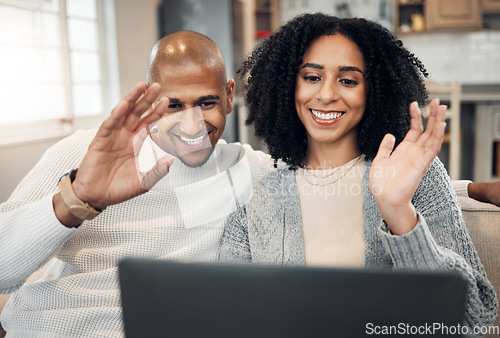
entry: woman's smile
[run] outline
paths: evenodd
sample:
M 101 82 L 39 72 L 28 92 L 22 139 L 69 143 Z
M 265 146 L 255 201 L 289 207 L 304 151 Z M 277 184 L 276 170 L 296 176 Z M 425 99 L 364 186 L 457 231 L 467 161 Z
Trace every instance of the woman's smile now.
M 309 110 L 313 116 L 313 119 L 318 123 L 324 125 L 330 125 L 334 123 L 345 114 L 345 112 L 337 111 L 327 111 L 321 110 L 309 109 Z

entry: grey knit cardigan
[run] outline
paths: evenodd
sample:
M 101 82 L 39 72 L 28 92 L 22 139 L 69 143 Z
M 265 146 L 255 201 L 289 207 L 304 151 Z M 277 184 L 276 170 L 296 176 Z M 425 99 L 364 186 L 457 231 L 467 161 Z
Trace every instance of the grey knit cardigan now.
M 437 158 L 431 163 L 412 200 L 418 214 L 418 225 L 409 233 L 402 236 L 393 236 L 388 233 L 368 184 L 371 161 L 365 161 L 364 186 L 365 249 L 364 268 L 374 268 L 453 271 L 460 273 L 469 282 L 465 320 L 464 324 L 470 327 L 490 325 L 496 316 L 498 306 L 495 292 L 489 281 L 466 229 L 457 198 L 451 186 L 450 180 L 441 162 Z M 299 199 L 294 173 L 287 165 L 282 165 L 254 185 L 252 197 L 248 203 L 236 211 L 229 217 L 221 245 L 220 259 L 224 261 L 253 262 L 284 265 L 292 264 L 305 265 L 304 246 Z

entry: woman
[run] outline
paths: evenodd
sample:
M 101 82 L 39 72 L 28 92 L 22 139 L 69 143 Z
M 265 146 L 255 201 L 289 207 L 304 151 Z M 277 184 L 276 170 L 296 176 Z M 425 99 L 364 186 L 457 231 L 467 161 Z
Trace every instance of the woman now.
M 265 139 L 272 158 L 286 162 L 256 185 L 250 202 L 231 216 L 226 229 L 221 250 L 221 259 L 279 264 L 296 264 L 425 270 L 459 271 L 470 284 L 466 315 L 468 327 L 491 324 L 497 312 L 496 297 L 465 228 L 460 209 L 443 166 L 436 156 L 440 149 L 445 128 L 444 117 L 446 107 L 442 106 L 435 99 L 431 103 L 431 115 L 424 133 L 418 105 L 423 105 L 428 96 L 422 78 L 428 75 L 423 65 L 389 31 L 377 24 L 363 19 L 341 19 L 321 14 L 309 14 L 294 18 L 255 50 L 239 71 L 242 76 L 249 74 L 246 99 L 250 109 L 248 122 L 255 125 L 256 133 Z

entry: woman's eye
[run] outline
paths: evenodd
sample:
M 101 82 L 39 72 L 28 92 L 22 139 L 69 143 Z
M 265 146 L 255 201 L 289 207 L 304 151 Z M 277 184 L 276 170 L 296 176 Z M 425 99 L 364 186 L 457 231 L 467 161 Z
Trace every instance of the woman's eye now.
M 321 80 L 322 79 L 318 76 L 314 76 L 310 75 L 312 76 L 305 76 L 303 77 L 305 81 L 312 82 L 317 82 Z
M 357 81 L 349 79 L 341 79 L 340 82 L 345 85 L 348 86 L 355 86 L 359 83 Z
M 213 108 L 216 104 L 215 102 L 211 101 L 206 101 L 208 102 L 203 102 L 198 105 L 203 109 L 209 109 Z

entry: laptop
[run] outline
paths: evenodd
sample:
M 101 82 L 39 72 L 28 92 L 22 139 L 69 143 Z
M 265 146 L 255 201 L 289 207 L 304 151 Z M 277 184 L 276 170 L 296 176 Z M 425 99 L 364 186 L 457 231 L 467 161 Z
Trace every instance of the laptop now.
M 463 323 L 467 283 L 457 274 L 401 271 L 375 271 L 364 269 L 341 269 L 251 264 L 241 265 L 221 263 L 185 263 L 161 260 L 127 259 L 120 262 L 119 269 L 125 331 L 126 337 L 257 337 L 355 337 L 384 334 L 402 335 L 419 333 L 444 336 Z

